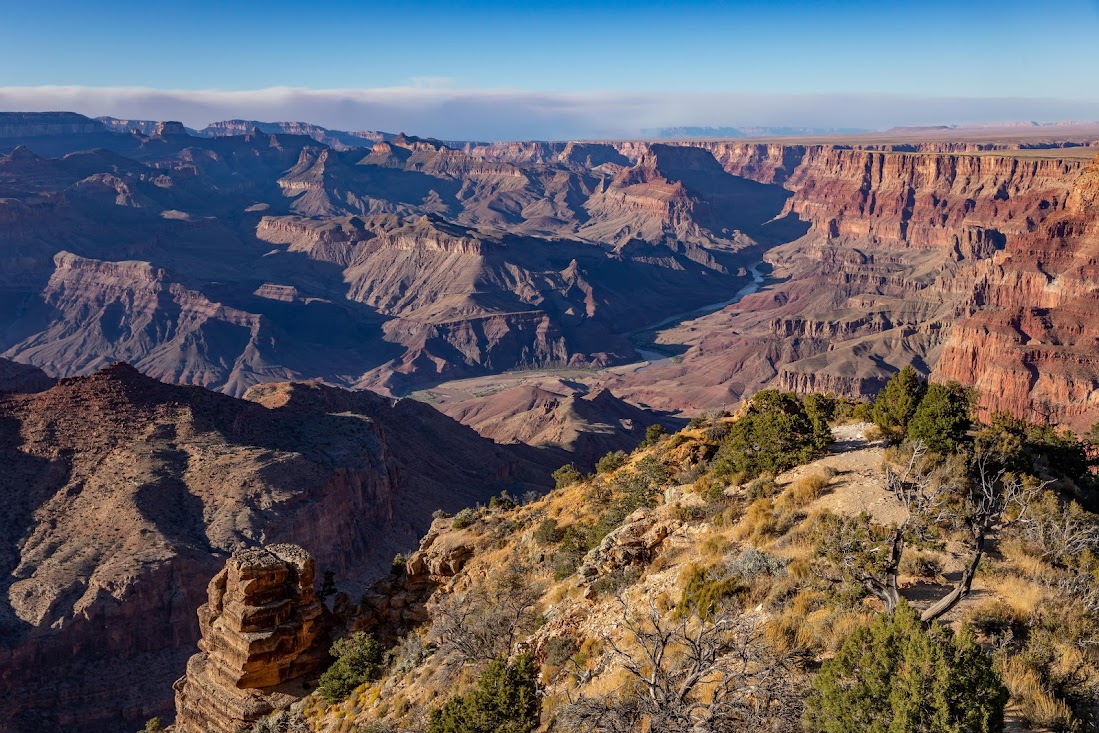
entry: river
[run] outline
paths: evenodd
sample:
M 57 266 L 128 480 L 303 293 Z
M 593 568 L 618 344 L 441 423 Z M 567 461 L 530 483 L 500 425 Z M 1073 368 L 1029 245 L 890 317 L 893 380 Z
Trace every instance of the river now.
M 630 336 L 659 329 L 673 323 L 677 323 L 718 311 L 739 301 L 743 298 L 759 290 L 765 278 L 758 268 L 761 263 L 757 263 L 749 268 L 752 280 L 735 293 L 733 297 L 724 301 L 703 306 L 693 310 L 668 317 L 656 323 L 631 333 Z M 648 368 L 657 364 L 670 363 L 672 358 L 658 352 L 636 347 L 634 348 L 643 358 L 648 363 L 637 367 L 636 370 Z

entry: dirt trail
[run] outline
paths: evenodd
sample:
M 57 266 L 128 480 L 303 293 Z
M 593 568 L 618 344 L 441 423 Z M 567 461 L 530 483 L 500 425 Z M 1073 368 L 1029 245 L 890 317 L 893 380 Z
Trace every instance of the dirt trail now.
M 827 455 L 806 465 L 795 468 L 778 476 L 777 481 L 782 487 L 805 476 L 829 468 L 835 471 L 828 494 L 821 497 L 808 507 L 808 511 L 825 510 L 843 514 L 856 514 L 862 511 L 868 512 L 875 523 L 889 525 L 903 521 L 905 510 L 898 500 L 886 490 L 883 476 L 884 444 L 866 439 L 874 425 L 867 423 L 857 423 L 833 428 L 834 441 Z M 924 608 L 947 593 L 969 560 L 970 549 L 959 542 L 947 542 L 939 556 L 942 567 L 942 576 L 934 581 L 901 581 L 901 594 L 917 608 Z M 998 595 L 978 573 L 971 592 L 940 620 L 954 626 L 963 620 L 970 608 Z

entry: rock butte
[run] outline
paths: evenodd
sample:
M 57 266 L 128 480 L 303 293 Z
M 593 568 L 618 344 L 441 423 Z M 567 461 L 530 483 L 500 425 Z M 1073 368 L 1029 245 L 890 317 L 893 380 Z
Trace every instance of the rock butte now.
M 208 601 L 197 609 L 202 637 L 198 644 L 200 651 L 188 660 L 186 675 L 176 682 L 176 719 L 174 728 L 177 733 L 208 733 L 212 731 L 236 731 L 277 709 L 284 709 L 310 691 L 304 679 L 326 662 L 328 641 L 324 607 L 314 594 L 314 559 L 301 547 L 286 544 L 237 550 L 209 584 Z

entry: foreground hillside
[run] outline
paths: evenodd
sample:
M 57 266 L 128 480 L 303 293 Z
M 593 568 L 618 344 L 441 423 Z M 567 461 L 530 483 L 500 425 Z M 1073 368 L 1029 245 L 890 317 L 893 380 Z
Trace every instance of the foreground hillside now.
M 310 384 L 273 384 L 253 389 L 244 399 L 158 382 L 120 363 L 87 377 L 65 379 L 53 386 L 42 376 L 35 391 L 0 393 L 0 581 L 4 597 L 0 609 L 0 729 L 10 733 L 67 729 L 117 731 L 169 708 L 172 686 L 199 635 L 194 611 L 205 597 L 206 583 L 234 549 L 266 542 L 295 542 L 312 553 L 322 571 L 333 571 L 349 589 L 385 572 L 395 547 L 413 547 L 440 506 L 455 511 L 505 490 L 518 494 L 544 486 L 548 472 L 529 449 L 496 445 L 423 404 Z
M 1081 451 L 1071 439 L 1000 418 L 936 455 L 917 437 L 897 448 L 877 439 L 878 426 L 848 423 L 851 408 L 814 399 L 802 407 L 788 396 L 763 392 L 739 418 L 715 416 L 631 454 L 610 454 L 588 478 L 562 468 L 556 489 L 544 498 L 518 506 L 506 498 L 452 515 L 440 513 L 415 553 L 394 559 L 392 575 L 354 606 L 336 599 L 337 665 L 322 677 L 319 691 L 253 727 L 254 731 L 614 731 L 869 730 L 851 721 L 866 713 L 883 726 L 898 715 L 989 716 L 960 730 L 999 730 L 1005 717 L 1012 730 L 1094 730 L 1099 700 L 1098 618 L 1094 576 L 1099 524 L 1078 502 L 1094 502 Z M 928 633 L 920 617 L 930 625 L 931 643 L 957 644 L 959 668 L 968 685 L 985 685 L 979 702 L 960 686 L 954 702 L 938 702 L 932 685 L 962 685 L 961 679 L 885 677 L 886 695 L 861 714 L 857 696 L 834 709 L 828 701 L 865 677 L 865 670 L 840 687 L 829 686 L 866 634 L 894 618 L 912 634 Z M 887 686 L 902 678 L 928 686 L 925 694 Z M 821 408 L 838 420 L 827 446 Z M 904 730 L 957 731 L 940 720 Z M 916 416 L 909 436 L 925 435 L 925 418 Z M 747 435 L 768 436 L 764 445 L 743 441 Z M 934 387 L 925 410 L 931 414 L 939 394 Z M 184 716 L 183 730 L 196 730 L 196 719 Z M 203 684 L 188 672 L 187 685 Z

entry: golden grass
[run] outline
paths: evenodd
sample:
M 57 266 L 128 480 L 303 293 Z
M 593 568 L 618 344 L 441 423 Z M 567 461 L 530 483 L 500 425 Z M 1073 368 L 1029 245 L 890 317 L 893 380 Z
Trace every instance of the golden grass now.
M 790 512 L 800 510 L 825 494 L 832 478 L 824 471 L 819 471 L 803 476 L 789 486 L 778 498 L 775 505 L 779 511 Z
M 712 559 L 724 557 L 734 546 L 734 542 L 722 533 L 710 533 L 701 544 L 699 549 L 704 556 Z
M 634 682 L 635 678 L 630 673 L 624 669 L 617 669 L 595 677 L 586 689 L 588 695 L 606 695 Z
M 1061 729 L 1071 729 L 1073 718 L 1071 711 L 1065 702 L 1055 697 L 1042 681 L 1040 675 L 1017 656 L 1006 657 L 1000 656 L 997 661 L 997 667 L 1003 681 L 1010 693 L 1012 700 L 1017 704 L 1022 715 L 1033 725 Z
M 773 619 L 765 629 L 765 636 L 776 648 L 784 651 L 814 654 L 834 653 L 853 630 L 867 622 L 868 615 L 862 611 L 827 608 L 823 594 L 818 591 L 807 590 L 801 592 L 794 597 L 779 616 Z
M 734 537 L 738 540 L 746 540 L 758 544 L 778 534 L 778 524 L 773 500 L 769 498 L 761 498 L 754 501 L 748 508 L 734 531 Z
M 1021 619 L 1025 620 L 1031 618 L 1042 604 L 1048 600 L 1048 591 L 1026 578 L 1014 575 L 1005 575 L 997 577 L 990 577 L 986 576 L 985 581 L 990 589 L 994 590 L 1017 615 Z
M 1018 538 L 1010 537 L 998 543 L 998 548 L 1005 561 L 1021 574 L 1037 580 L 1050 577 L 1056 572 L 1048 562 L 1037 556 L 1029 544 Z

